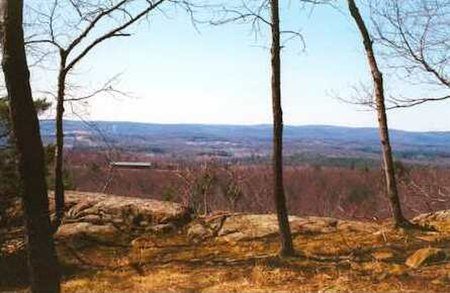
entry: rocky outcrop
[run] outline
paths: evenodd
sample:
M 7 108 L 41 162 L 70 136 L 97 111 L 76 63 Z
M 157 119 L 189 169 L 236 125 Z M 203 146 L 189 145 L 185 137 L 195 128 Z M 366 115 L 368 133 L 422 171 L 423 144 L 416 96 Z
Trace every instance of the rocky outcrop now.
M 58 231 L 56 237 L 61 240 L 68 239 L 88 240 L 100 242 L 119 244 L 127 241 L 142 233 L 162 233 L 174 230 L 178 227 L 183 225 L 190 220 L 190 214 L 188 209 L 177 203 L 165 202 L 154 200 L 84 192 L 75 192 L 71 191 L 66 193 L 66 215 L 63 223 Z
M 211 237 L 216 237 L 218 241 L 235 242 L 270 237 L 278 234 L 278 224 L 276 215 L 270 214 L 229 214 L 227 215 L 218 215 L 199 220 L 189 224 L 187 231 L 189 238 L 195 242 L 201 241 Z M 293 234 L 320 234 L 346 230 L 355 231 L 362 231 L 373 232 L 377 231 L 377 227 L 369 223 L 363 223 L 351 221 L 343 221 L 327 217 L 315 217 L 311 216 L 307 217 L 290 216 L 289 219 L 291 230 Z
M 225 213 L 212 215 L 191 220 L 192 216 L 187 208 L 177 203 L 96 193 L 67 191 L 66 196 L 66 217 L 56 236 L 58 240 L 76 240 L 75 243 L 82 245 L 87 241 L 119 245 L 129 245 L 132 240 L 144 234 L 162 234 L 177 230 L 183 229 L 190 241 L 197 243 L 214 237 L 216 241 L 233 242 L 252 240 L 276 236 L 278 232 L 278 224 L 276 215 L 270 214 L 251 214 Z M 341 232 L 361 232 L 369 234 L 375 234 L 380 233 L 381 226 L 376 223 L 339 220 L 334 218 L 306 216 L 307 217 L 289 216 L 291 230 L 294 235 L 302 234 L 307 235 Z M 424 225 L 448 227 L 450 222 L 450 211 L 441 211 L 434 213 L 421 215 L 415 218 L 414 222 Z
M 254 239 L 262 238 L 272 236 L 278 234 L 278 224 L 276 215 L 236 215 L 227 218 L 224 222 L 222 228 L 218 233 L 218 237 L 229 242 Z M 293 234 L 304 233 L 314 234 L 321 233 L 328 233 L 336 230 L 337 224 L 337 220 L 332 218 L 307 217 L 303 218 L 295 216 L 290 216 L 289 220 L 291 228 Z

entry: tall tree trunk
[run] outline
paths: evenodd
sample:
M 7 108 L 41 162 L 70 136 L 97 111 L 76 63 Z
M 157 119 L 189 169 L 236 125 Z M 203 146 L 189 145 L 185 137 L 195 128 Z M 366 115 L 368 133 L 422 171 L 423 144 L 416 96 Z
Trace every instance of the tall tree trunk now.
M 278 0 L 270 0 L 271 12 L 271 27 L 272 37 L 271 60 L 272 79 L 271 80 L 272 97 L 273 119 L 273 156 L 272 160 L 274 181 L 274 197 L 277 213 L 279 227 L 281 247 L 279 254 L 282 256 L 291 256 L 295 254 L 288 217 L 283 181 L 283 117 L 281 103 L 281 76 L 280 69 L 281 65 L 280 50 L 280 32 L 279 9 Z
M 373 48 L 373 43 L 370 36 L 364 21 L 354 0 L 348 0 L 349 11 L 354 19 L 362 37 L 374 84 L 376 108 L 378 119 L 380 140 L 382 148 L 384 173 L 385 175 L 387 198 L 389 199 L 395 225 L 402 227 L 410 226 L 411 224 L 404 217 L 402 213 L 397 186 L 396 178 L 391 146 L 390 142 L 388 124 L 386 112 L 384 91 L 383 78 L 382 74 L 379 69 Z
M 47 189 L 44 170 L 44 152 L 39 130 L 39 124 L 36 111 L 34 107 L 29 80 L 29 73 L 26 58 L 22 25 L 23 0 L 2 0 L 2 15 L 3 19 L 2 36 L 3 59 L 2 64 L 8 93 L 11 117 L 18 157 L 20 175 L 22 182 L 21 194 L 25 218 L 26 237 L 32 292 L 60 292 L 60 277 L 54 245 L 49 214 Z
M 55 125 L 56 123 L 56 145 L 55 160 L 54 173 L 55 179 L 54 185 L 55 207 L 55 218 L 52 226 L 55 233 L 56 232 L 62 221 L 64 214 L 64 184 L 63 155 L 64 137 L 63 126 L 64 104 L 66 73 L 65 69 L 67 57 L 65 52 L 61 49 L 60 54 L 60 70 L 58 76 L 58 84 L 56 114 Z

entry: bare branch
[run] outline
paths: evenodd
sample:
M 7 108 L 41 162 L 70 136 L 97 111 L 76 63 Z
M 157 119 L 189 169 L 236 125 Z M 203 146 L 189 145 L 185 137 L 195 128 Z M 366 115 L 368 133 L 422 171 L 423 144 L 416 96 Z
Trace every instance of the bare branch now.
M 115 85 L 118 81 L 120 76 L 120 74 L 114 76 L 106 81 L 104 84 L 93 91 L 87 94 L 82 95 L 74 97 L 65 98 L 64 101 L 69 102 L 73 102 L 89 100 L 90 99 L 101 94 L 105 94 L 114 97 L 120 96 L 125 97 L 131 97 L 131 95 L 130 94 L 120 90 L 115 87 Z M 68 94 L 65 96 L 69 96 Z
M 122 0 L 110 8 L 105 10 L 100 13 L 95 17 L 81 34 L 73 41 L 70 44 L 65 51 L 69 53 L 91 32 L 94 28 L 98 22 L 104 18 L 106 16 L 107 16 L 114 11 L 118 9 L 125 4 L 128 0 Z
M 102 42 L 110 38 L 116 37 L 129 36 L 129 34 L 123 33 L 121 31 L 132 25 L 157 7 L 166 0 L 160 0 L 155 3 L 148 1 L 149 5 L 148 7 L 126 22 L 97 38 L 91 43 L 79 54 L 67 65 L 66 70 L 67 71 L 69 70 L 76 64 L 86 55 L 97 45 Z M 69 53 L 74 46 L 69 46 L 68 51 Z M 124 0 L 119 3 L 125 2 L 128 0 Z
M 423 104 L 429 102 L 438 102 L 448 100 L 450 100 L 450 95 L 446 95 L 446 96 L 434 98 L 433 97 L 417 98 L 390 98 L 389 102 L 393 104 L 394 105 L 388 107 L 388 109 L 408 108 Z
M 343 97 L 338 95 L 334 95 L 334 98 L 338 100 L 347 104 L 364 107 L 363 109 L 371 111 L 376 109 L 376 104 L 374 98 L 374 92 L 373 87 L 367 85 L 367 84 L 361 82 L 357 85 L 351 86 L 353 94 L 350 94 L 349 97 Z
M 413 0 L 409 1 L 394 0 L 390 1 L 371 1 L 372 20 L 374 27 L 376 43 L 381 45 L 382 52 L 390 67 L 403 73 L 402 77 L 410 83 L 431 84 L 441 88 L 446 91 L 450 90 L 450 32 L 448 28 L 450 24 L 450 1 L 435 1 Z M 439 98 L 430 93 L 429 97 L 392 98 L 390 102 L 394 105 L 390 108 L 405 108 L 423 104 L 427 102 L 433 102 L 447 100 L 449 95 L 445 94 Z

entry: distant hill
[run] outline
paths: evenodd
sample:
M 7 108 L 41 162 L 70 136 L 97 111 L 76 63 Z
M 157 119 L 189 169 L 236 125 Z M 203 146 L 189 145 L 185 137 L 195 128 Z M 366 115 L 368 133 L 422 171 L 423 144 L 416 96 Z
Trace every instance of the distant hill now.
M 272 127 L 268 125 L 240 126 L 232 125 L 174 124 L 157 124 L 126 122 L 113 122 L 99 121 L 86 123 L 68 120 L 64 123 L 67 147 L 77 149 L 114 147 L 128 151 L 150 153 L 174 157 L 211 156 L 222 158 L 247 159 L 266 158 L 270 153 L 272 134 Z M 359 128 L 312 125 L 310 126 L 286 126 L 284 133 L 286 157 L 292 161 L 344 161 L 350 158 L 379 161 L 379 149 L 378 130 L 374 128 Z M 396 158 L 416 163 L 450 164 L 450 132 L 412 132 L 396 130 L 391 130 L 391 136 Z M 54 120 L 41 120 L 41 130 L 44 140 L 48 143 L 54 141 Z

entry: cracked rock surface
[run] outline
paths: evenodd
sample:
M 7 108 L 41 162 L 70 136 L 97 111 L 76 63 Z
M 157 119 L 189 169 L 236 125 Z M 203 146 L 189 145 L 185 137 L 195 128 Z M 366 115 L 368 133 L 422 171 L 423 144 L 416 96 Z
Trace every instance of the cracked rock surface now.
M 276 215 L 270 214 L 227 214 L 223 215 L 217 215 L 196 221 L 188 225 L 188 237 L 196 242 L 213 237 L 217 237 L 217 241 L 236 242 L 270 237 L 275 236 L 278 232 L 278 224 Z M 377 226 L 369 223 L 362 223 L 354 221 L 346 221 L 333 218 L 308 216 L 307 217 L 289 216 L 289 220 L 292 234 L 323 234 L 346 230 L 353 231 L 358 231 L 377 232 Z
M 85 240 L 92 240 L 98 242 L 107 242 L 116 243 L 126 242 L 137 235 L 148 232 L 151 233 L 164 233 L 183 225 L 189 221 L 191 216 L 188 209 L 179 204 L 154 200 L 128 197 L 95 193 L 68 191 L 66 194 L 66 214 L 63 223 L 59 229 L 57 235 L 57 239 L 79 238 Z

